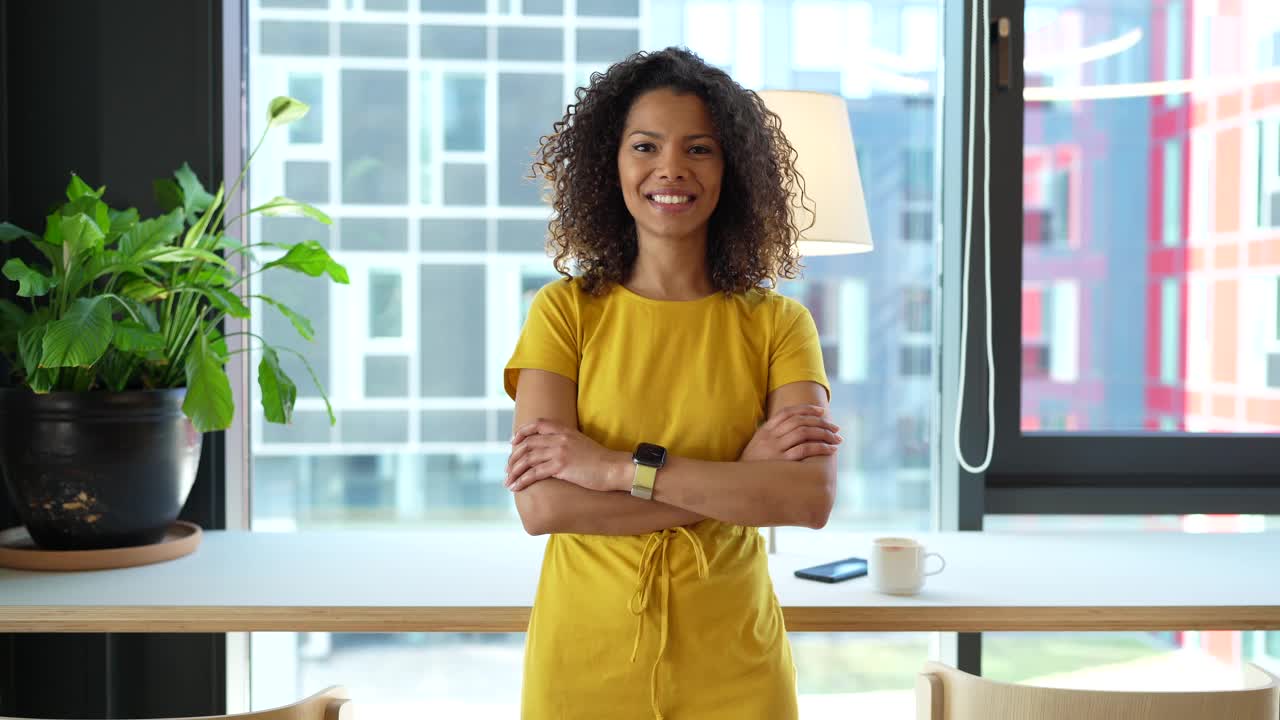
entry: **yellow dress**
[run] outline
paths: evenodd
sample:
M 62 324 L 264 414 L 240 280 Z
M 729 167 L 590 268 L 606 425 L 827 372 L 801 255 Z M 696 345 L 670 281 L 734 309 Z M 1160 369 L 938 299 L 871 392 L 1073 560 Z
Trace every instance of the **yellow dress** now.
M 686 527 L 636 536 L 553 535 L 548 539 L 527 637 L 521 715 L 526 720 L 650 720 L 784 720 L 797 717 L 795 671 L 781 613 L 768 572 L 765 543 L 758 529 L 708 519 Z M 673 455 L 712 461 L 735 461 L 764 417 L 767 393 L 798 380 L 827 384 L 816 327 L 804 305 L 768 290 L 687 301 L 656 301 L 615 286 L 601 298 L 582 292 L 579 279 L 556 280 L 539 290 L 504 376 L 506 392 L 514 398 L 520 368 L 537 368 L 575 380 L 580 431 L 608 448 L 630 452 L 640 441 L 661 444 Z

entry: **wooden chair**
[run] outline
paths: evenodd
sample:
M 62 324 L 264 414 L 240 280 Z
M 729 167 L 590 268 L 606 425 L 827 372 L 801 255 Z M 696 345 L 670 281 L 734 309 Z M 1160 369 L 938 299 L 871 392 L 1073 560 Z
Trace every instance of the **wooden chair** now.
M 305 699 L 293 704 L 273 709 L 233 715 L 205 716 L 197 718 L 174 718 L 168 720 L 354 720 L 355 714 L 346 690 L 339 686 L 332 686 Z M 0 720 L 26 720 L 18 718 L 0 717 Z
M 1255 665 L 1245 665 L 1246 689 L 1205 692 L 1122 692 L 1045 688 L 992 681 L 963 672 L 943 664 L 929 662 L 916 680 L 917 720 L 1277 720 L 1280 716 L 1280 680 Z

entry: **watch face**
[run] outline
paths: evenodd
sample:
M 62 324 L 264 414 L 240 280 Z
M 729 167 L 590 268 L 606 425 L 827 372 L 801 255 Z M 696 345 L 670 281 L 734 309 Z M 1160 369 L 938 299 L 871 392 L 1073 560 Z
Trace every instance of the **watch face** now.
M 647 443 L 641 443 L 637 448 L 633 456 L 633 461 L 637 463 L 653 467 L 660 467 L 665 463 L 666 453 L 666 449 L 658 445 Z

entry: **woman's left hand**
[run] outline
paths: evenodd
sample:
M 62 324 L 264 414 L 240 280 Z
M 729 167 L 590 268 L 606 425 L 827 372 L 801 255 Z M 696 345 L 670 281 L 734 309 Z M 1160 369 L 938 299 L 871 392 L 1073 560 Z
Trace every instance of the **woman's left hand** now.
M 505 486 L 513 492 L 518 492 L 540 480 L 554 477 L 595 491 L 609 491 L 619 489 L 612 486 L 616 469 L 624 464 L 630 464 L 630 456 L 625 453 L 608 450 L 579 431 L 556 421 L 540 419 L 519 428 L 512 439 L 513 449 L 508 461 Z

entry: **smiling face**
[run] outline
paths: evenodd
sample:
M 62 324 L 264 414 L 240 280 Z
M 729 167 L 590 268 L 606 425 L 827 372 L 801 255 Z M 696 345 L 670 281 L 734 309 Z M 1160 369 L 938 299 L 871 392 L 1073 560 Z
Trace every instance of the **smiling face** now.
M 669 88 L 651 90 L 635 99 L 626 118 L 617 156 L 619 178 L 626 207 L 636 222 L 638 237 L 705 242 L 709 220 L 718 202 L 724 166 L 723 152 L 710 113 L 701 99 L 693 93 L 678 94 Z

